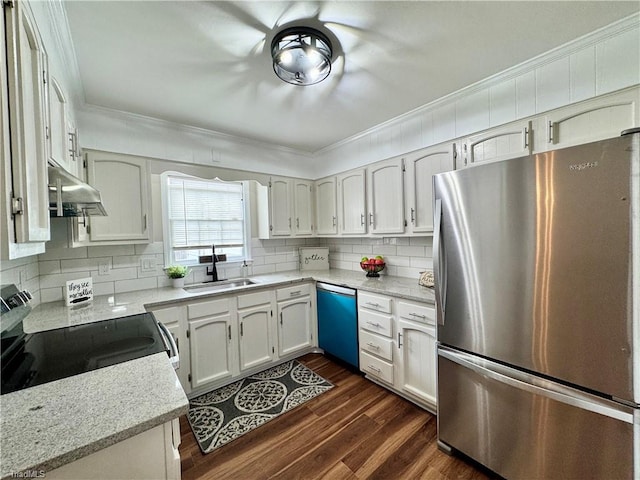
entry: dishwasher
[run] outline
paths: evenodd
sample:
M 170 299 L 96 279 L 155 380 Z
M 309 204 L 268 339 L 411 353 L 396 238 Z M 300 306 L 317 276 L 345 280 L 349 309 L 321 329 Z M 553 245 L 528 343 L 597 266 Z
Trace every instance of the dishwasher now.
M 358 341 L 358 332 L 356 290 L 349 288 L 319 282 L 316 284 L 317 296 L 318 332 L 319 347 L 328 354 L 356 368 L 359 368 Z

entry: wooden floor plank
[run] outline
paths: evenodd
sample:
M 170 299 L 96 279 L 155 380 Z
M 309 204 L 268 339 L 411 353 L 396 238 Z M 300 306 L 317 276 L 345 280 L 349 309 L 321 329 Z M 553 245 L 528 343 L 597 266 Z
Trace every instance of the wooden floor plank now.
M 459 479 L 484 480 L 491 477 L 490 473 L 470 462 L 444 454 L 436 446 L 436 421 L 433 415 L 321 355 L 311 354 L 298 359 L 303 363 L 331 382 L 334 388 L 251 432 L 208 454 L 202 454 L 185 416 L 180 419 L 182 438 L 180 449 L 183 480 L 241 480 L 294 479 L 359 480 L 368 479 L 411 480 L 421 478 L 439 480 Z

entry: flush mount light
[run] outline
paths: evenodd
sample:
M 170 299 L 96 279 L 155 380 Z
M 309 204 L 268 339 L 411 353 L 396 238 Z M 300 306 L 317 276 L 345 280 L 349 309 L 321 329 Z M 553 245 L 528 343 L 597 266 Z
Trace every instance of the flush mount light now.
M 307 27 L 290 27 L 276 34 L 271 44 L 271 50 L 274 71 L 279 78 L 288 83 L 296 85 L 312 85 L 324 80 L 329 74 L 331 70 L 332 46 L 328 38 L 317 30 Z

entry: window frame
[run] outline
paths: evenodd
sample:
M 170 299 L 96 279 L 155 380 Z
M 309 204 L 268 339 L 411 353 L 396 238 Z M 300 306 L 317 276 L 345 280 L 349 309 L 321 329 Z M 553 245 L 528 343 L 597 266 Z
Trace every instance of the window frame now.
M 167 171 L 160 174 L 162 213 L 163 238 L 164 266 L 181 265 L 194 268 L 192 267 L 206 266 L 207 264 L 188 262 L 176 260 L 174 254 L 175 250 L 172 244 L 172 236 L 170 228 L 169 213 L 169 178 L 176 178 L 189 179 L 198 181 L 228 183 L 236 183 L 242 185 L 242 191 L 244 215 L 243 221 L 244 225 L 244 257 L 240 259 L 229 260 L 221 263 L 228 266 L 242 264 L 251 260 L 251 229 L 250 206 L 251 203 L 250 194 L 249 182 L 236 180 L 226 181 L 218 177 L 210 178 L 200 177 L 175 171 Z

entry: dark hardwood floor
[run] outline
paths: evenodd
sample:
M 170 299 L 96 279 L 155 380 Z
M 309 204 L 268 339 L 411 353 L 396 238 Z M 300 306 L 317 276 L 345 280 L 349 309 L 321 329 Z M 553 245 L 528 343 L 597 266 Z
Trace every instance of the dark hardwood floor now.
M 461 459 L 449 456 L 438 450 L 436 443 L 436 420 L 434 416 L 319 354 L 310 354 L 298 359 L 336 386 L 325 393 L 224 446 L 206 455 L 202 454 L 185 416 L 181 418 L 181 442 L 182 480 L 199 479 L 221 480 L 226 479 L 397 479 L 488 479 L 490 474 Z

